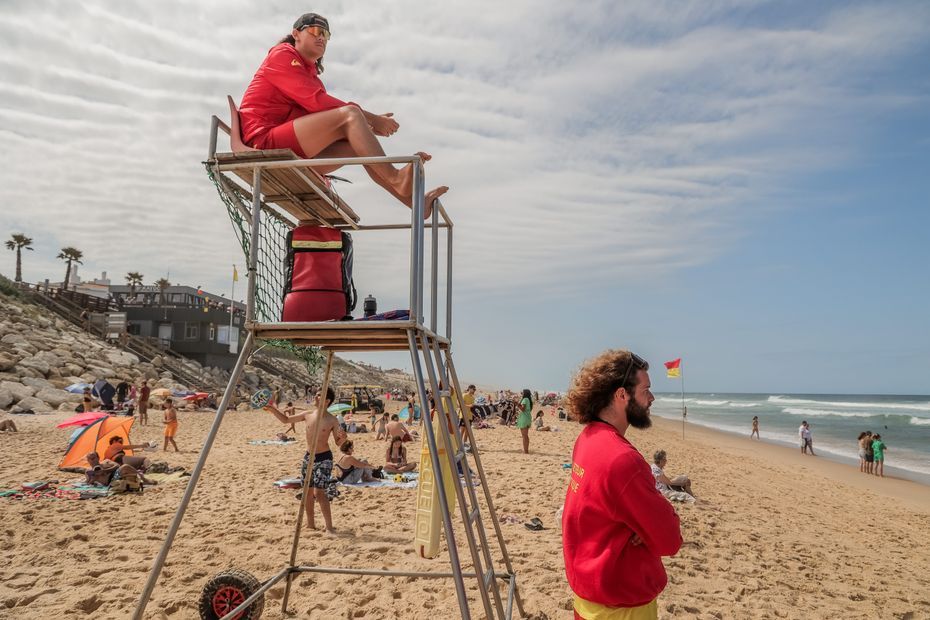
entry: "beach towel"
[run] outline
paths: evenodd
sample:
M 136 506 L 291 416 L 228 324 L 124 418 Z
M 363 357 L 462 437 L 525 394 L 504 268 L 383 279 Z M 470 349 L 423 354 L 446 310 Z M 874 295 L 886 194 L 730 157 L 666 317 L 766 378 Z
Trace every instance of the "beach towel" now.
M 375 321 L 398 320 L 409 320 L 410 316 L 409 310 L 403 309 L 399 310 L 394 310 L 366 317 L 355 319 L 357 321 Z
M 389 477 L 383 479 L 379 479 L 372 481 L 346 485 L 340 482 L 340 486 L 359 487 L 388 488 L 416 488 L 418 483 L 418 474 L 414 472 L 397 475 L 404 481 L 396 480 L 394 475 L 385 474 Z
M 45 499 L 70 500 L 92 499 L 109 495 L 109 488 L 103 486 L 86 484 L 82 478 L 63 483 L 51 482 L 36 482 L 24 483 L 20 489 L 12 489 L 0 491 L 0 497 L 14 499 L 26 500 Z
M 257 440 L 250 440 L 248 443 L 251 445 L 291 445 L 296 443 L 296 439 L 288 441 L 286 441 L 275 439 L 261 439 Z

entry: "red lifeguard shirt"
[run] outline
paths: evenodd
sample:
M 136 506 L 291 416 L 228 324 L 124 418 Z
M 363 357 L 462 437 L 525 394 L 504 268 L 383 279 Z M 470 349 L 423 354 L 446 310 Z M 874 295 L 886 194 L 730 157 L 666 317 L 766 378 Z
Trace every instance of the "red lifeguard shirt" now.
M 239 111 L 243 143 L 251 145 L 270 130 L 286 122 L 313 112 L 318 112 L 355 104 L 344 102 L 328 94 L 318 75 L 315 63 L 306 61 L 290 43 L 282 43 L 273 47 L 254 76 L 241 101 Z
M 657 490 L 651 470 L 642 456 L 613 426 L 602 422 L 593 422 L 586 425 L 576 441 L 572 458 L 572 470 L 563 513 L 563 552 L 569 586 L 576 595 L 588 601 L 612 607 L 634 607 L 647 604 L 656 598 L 667 584 L 667 576 L 660 557 L 677 554 L 682 542 L 679 519 L 668 500 Z M 635 533 L 643 542 L 637 546 L 630 542 Z

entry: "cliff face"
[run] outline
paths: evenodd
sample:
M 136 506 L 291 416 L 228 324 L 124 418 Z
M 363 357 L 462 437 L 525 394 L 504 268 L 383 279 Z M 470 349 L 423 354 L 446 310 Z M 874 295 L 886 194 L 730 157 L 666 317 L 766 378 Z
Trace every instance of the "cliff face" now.
M 15 413 L 71 410 L 81 402 L 81 394 L 69 394 L 63 388 L 75 383 L 91 383 L 104 378 L 114 385 L 124 380 L 135 386 L 148 379 L 150 386 L 177 389 L 192 389 L 221 392 L 228 380 L 228 372 L 214 368 L 201 368 L 196 362 L 188 361 L 187 365 L 205 380 L 198 386 L 177 383 L 170 372 L 163 370 L 159 357 L 147 362 L 82 330 L 68 321 L 12 291 L 8 293 L 0 291 L 0 409 Z M 400 371 L 383 371 L 378 368 L 337 358 L 334 369 L 333 385 L 354 383 L 398 387 L 412 386 L 412 377 Z M 247 365 L 239 384 L 249 391 L 263 384 L 302 392 L 303 386 L 289 385 L 276 376 Z M 279 363 L 303 370 L 302 362 L 294 360 L 276 359 Z M 321 370 L 315 378 L 315 384 L 320 382 Z

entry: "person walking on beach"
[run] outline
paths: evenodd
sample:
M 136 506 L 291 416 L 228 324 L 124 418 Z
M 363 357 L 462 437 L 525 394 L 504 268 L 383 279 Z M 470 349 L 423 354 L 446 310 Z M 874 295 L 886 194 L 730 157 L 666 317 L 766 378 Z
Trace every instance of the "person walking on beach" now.
M 668 582 L 661 557 L 676 555 L 682 544 L 679 519 L 672 506 L 658 490 L 650 466 L 624 435 L 629 427 L 644 429 L 651 427 L 650 409 L 653 399 L 647 361 L 627 350 L 608 350 L 583 365 L 574 378 L 567 397 L 568 413 L 584 426 L 574 445 L 571 472 L 562 516 L 564 561 L 569 585 L 574 594 L 574 619 L 621 618 L 629 620 L 655 620 L 658 616 L 657 598 Z
M 884 477 L 883 469 L 884 459 L 884 453 L 887 448 L 881 438 L 881 434 L 876 434 L 872 436 L 872 447 L 874 463 L 873 467 L 874 471 L 874 475 Z
M 288 417 L 271 404 L 263 408 L 271 413 L 283 424 L 292 424 L 299 421 L 305 421 L 307 445 L 308 449 L 303 458 L 301 469 L 301 480 L 305 480 L 309 472 L 310 477 L 308 493 L 303 497 L 308 528 L 315 529 L 314 504 L 319 502 L 326 532 L 331 533 L 335 531 L 332 521 L 330 501 L 339 495 L 335 481 L 332 477 L 333 462 L 333 454 L 329 444 L 330 437 L 340 446 L 347 438 L 347 434 L 341 428 L 337 418 L 326 410 L 335 401 L 335 394 L 332 388 L 327 388 L 325 403 L 321 405 L 323 394 L 318 392 L 314 400 L 316 408 L 311 411 L 305 411 Z M 311 450 L 313 455 L 313 465 L 310 469 Z M 318 435 L 314 439 L 314 431 Z M 319 425 L 319 431 L 314 429 Z
M 807 421 L 802 421 L 799 431 L 800 445 L 802 454 L 807 454 L 809 449 L 811 455 L 816 456 L 813 450 L 812 441 L 812 434 L 809 425 Z
M 169 397 L 165 402 L 163 406 L 164 411 L 163 420 L 165 425 L 164 434 L 164 443 L 163 450 L 167 451 L 169 443 L 173 446 L 176 452 L 180 452 L 174 438 L 177 434 L 178 424 L 177 412 L 172 401 Z
M 519 410 L 516 421 L 516 426 L 520 431 L 522 438 L 522 445 L 524 454 L 528 454 L 529 448 L 529 430 L 532 425 L 532 410 L 533 402 L 530 389 L 523 389 L 522 394 L 522 398 L 517 406 Z
M 272 47 L 243 95 L 239 112 L 243 145 L 238 149 L 289 149 L 302 158 L 329 158 L 385 156 L 377 137 L 389 137 L 398 131 L 399 125 L 392 113 L 376 114 L 364 110 L 356 103 L 342 101 L 328 94 L 318 75 L 323 72 L 323 60 L 331 34 L 329 20 L 315 13 L 308 13 L 299 17 L 288 34 Z M 398 170 L 389 162 L 364 165 L 369 177 L 408 207 L 412 207 L 414 164 L 408 164 Z M 424 217 L 429 217 L 435 200 L 449 189 L 445 185 L 426 192 Z M 314 168 L 321 175 L 331 173 L 340 165 Z M 418 156 L 424 162 L 431 160 L 430 154 L 419 152 Z
M 149 400 L 151 391 L 146 380 L 143 380 L 142 384 L 138 392 L 138 401 L 139 419 L 141 425 L 147 425 L 148 419 L 148 414 Z
M 755 435 L 756 439 L 760 440 L 759 431 L 759 420 L 757 415 L 752 418 L 752 430 L 750 438 L 751 440 Z

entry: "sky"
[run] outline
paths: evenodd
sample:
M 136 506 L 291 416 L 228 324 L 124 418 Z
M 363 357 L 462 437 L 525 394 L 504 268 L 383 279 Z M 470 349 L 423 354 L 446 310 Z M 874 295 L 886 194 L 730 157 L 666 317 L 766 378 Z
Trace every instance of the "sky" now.
M 681 356 L 686 392 L 930 394 L 930 204 L 930 5 L 925 2 L 593 1 L 571 5 L 548 2 L 265 2 L 7 1 L 0 4 L 0 234 L 26 233 L 36 249 L 23 255 L 26 281 L 62 280 L 65 265 L 54 257 L 67 245 L 84 251 L 83 279 L 107 273 L 118 284 L 131 271 L 228 295 L 232 265 L 244 262 L 223 207 L 203 170 L 211 113 L 227 119 L 225 95 L 239 99 L 268 50 L 304 11 L 327 15 L 333 31 L 322 76 L 330 93 L 377 113 L 393 112 L 401 130 L 383 143 L 388 155 L 428 151 L 427 184 L 452 187 L 443 202 L 454 221 L 453 354 L 461 381 L 518 388 L 565 390 L 577 365 L 606 348 L 630 348 L 650 361 L 656 391 L 678 391 L 679 381 L 664 378 L 661 363 Z M 407 306 L 408 238 L 402 234 L 356 233 L 354 280 L 361 296 L 375 295 L 382 310 Z M 339 192 L 367 223 L 406 222 L 405 209 L 353 168 Z M 372 354 L 358 357 L 386 367 L 409 367 L 409 354 Z M 13 276 L 14 254 L 0 254 L 0 273 Z

